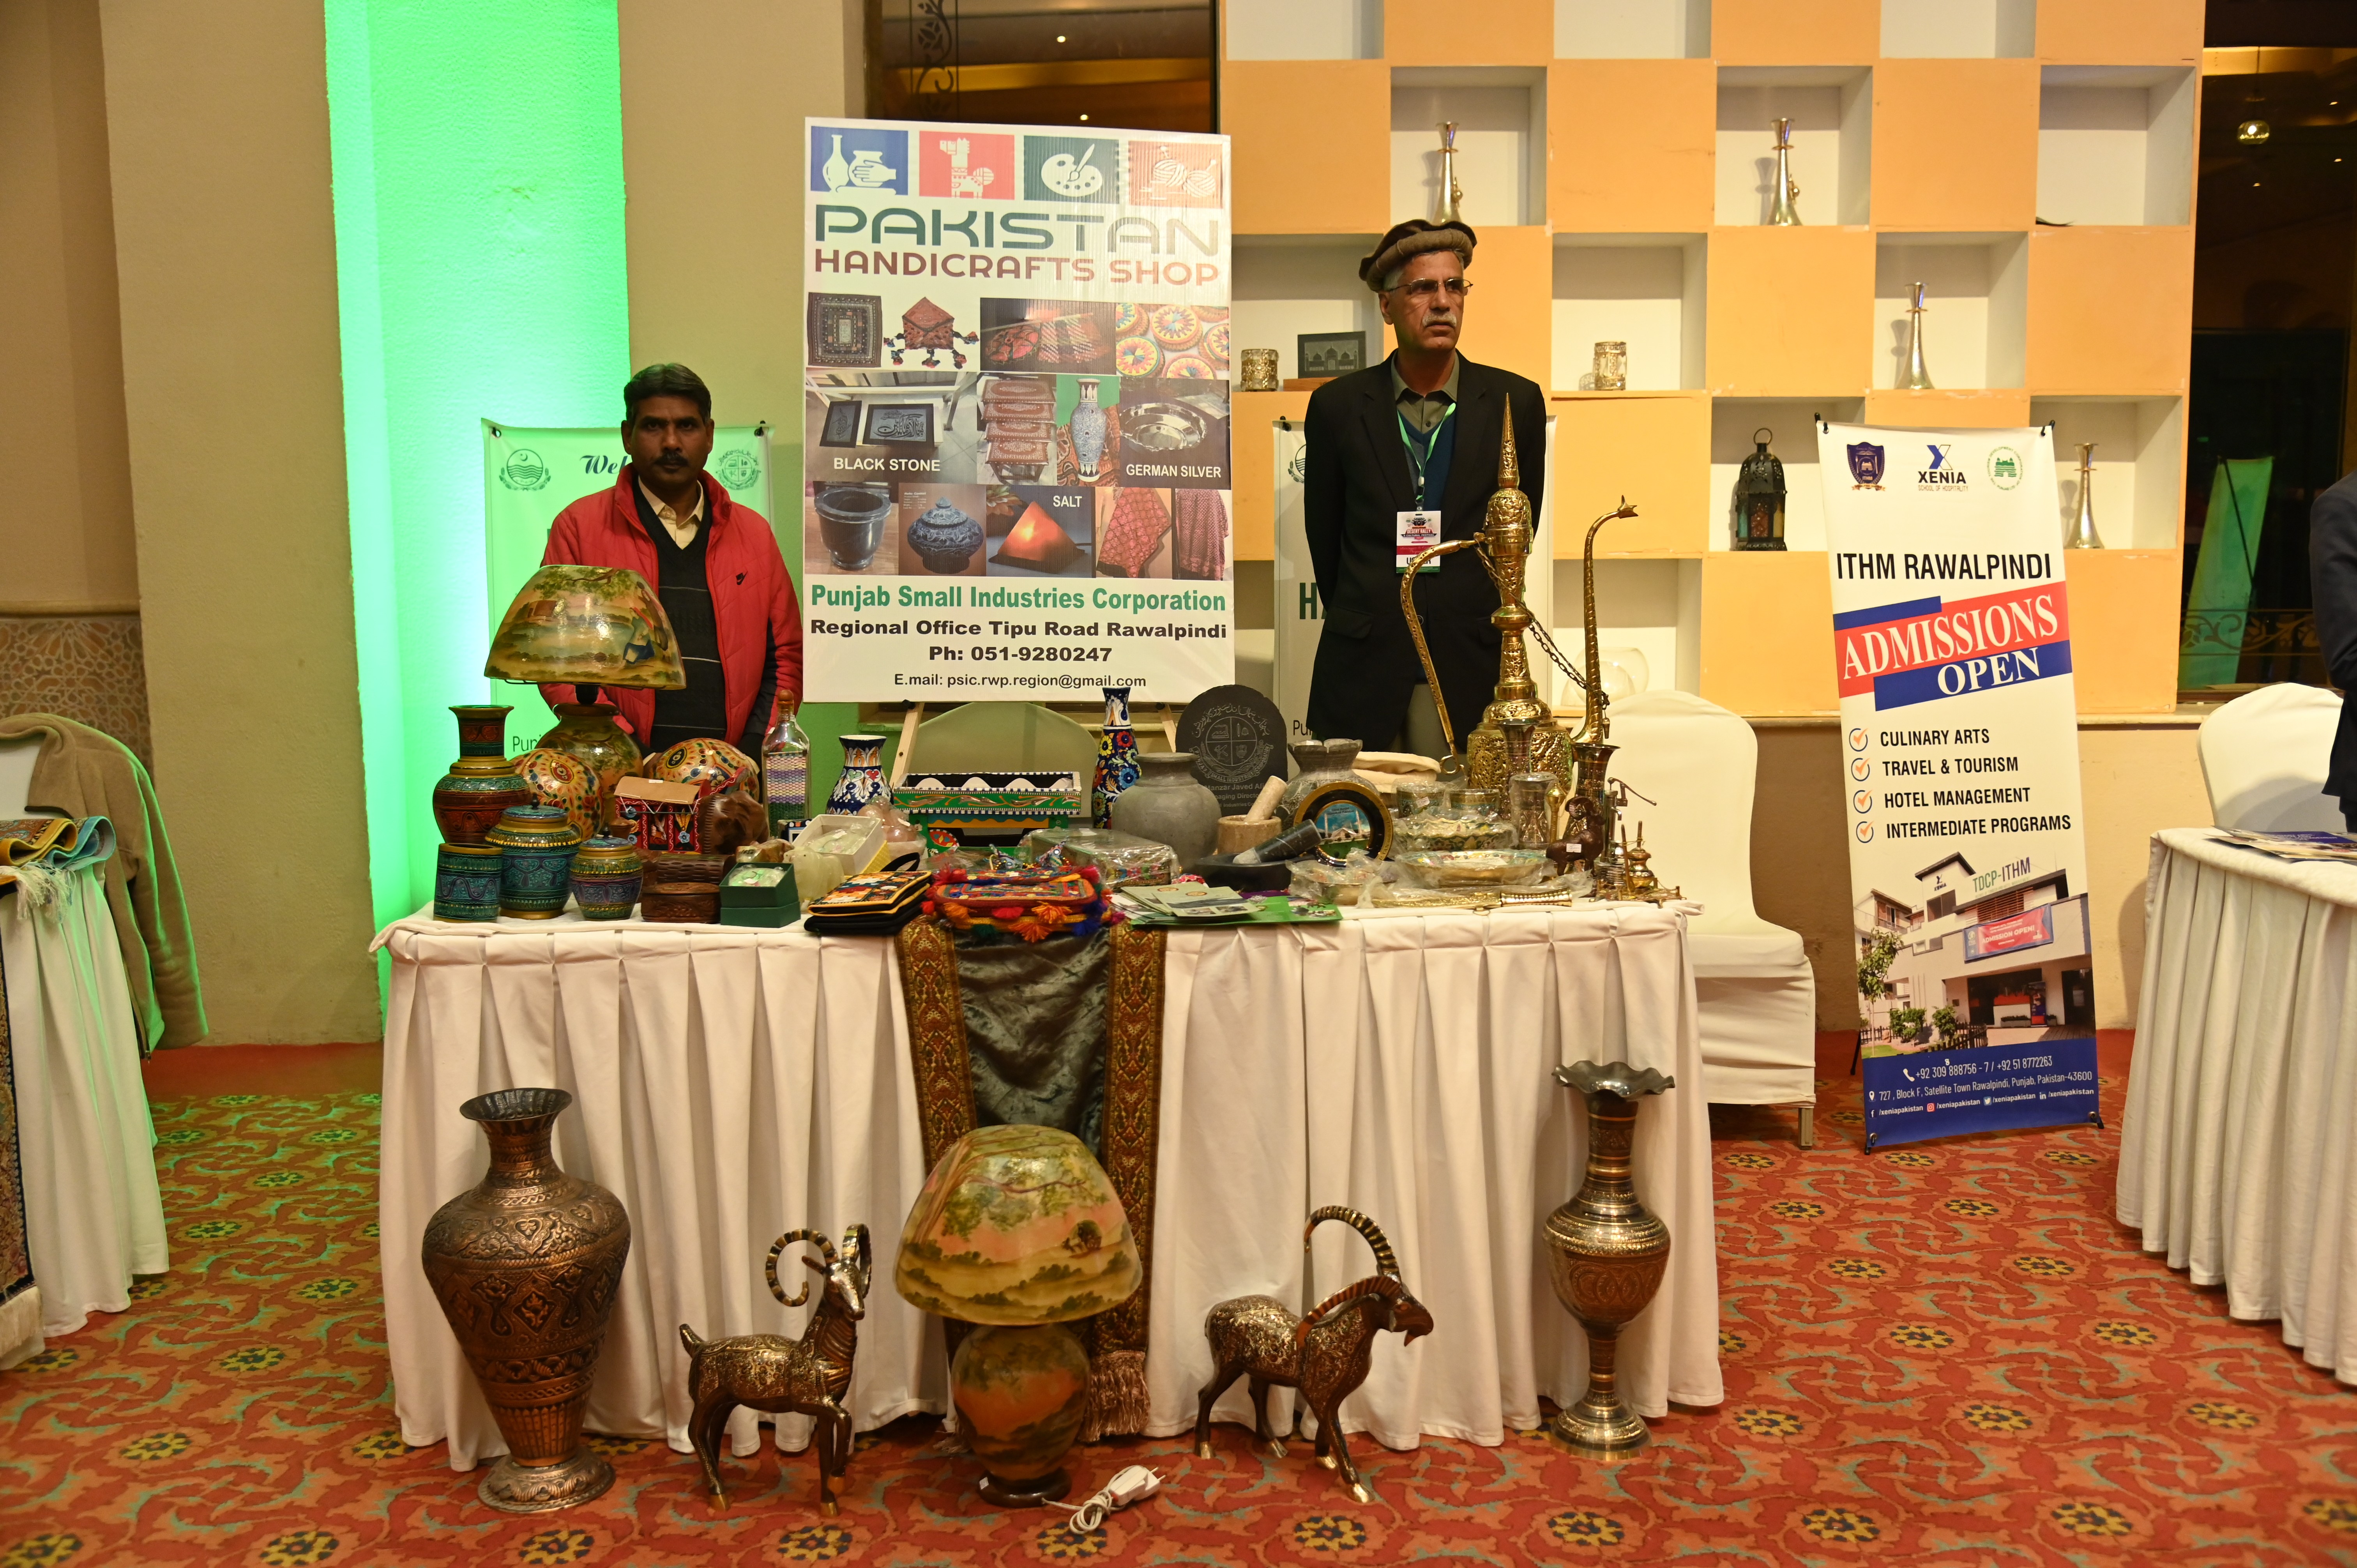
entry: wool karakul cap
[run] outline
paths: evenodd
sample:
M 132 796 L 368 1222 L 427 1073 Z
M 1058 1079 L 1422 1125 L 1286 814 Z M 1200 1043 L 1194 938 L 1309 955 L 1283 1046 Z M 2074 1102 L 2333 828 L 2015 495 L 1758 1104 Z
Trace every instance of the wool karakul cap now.
M 1460 220 L 1437 225 L 1423 220 L 1410 220 L 1394 226 L 1381 238 L 1372 252 L 1361 262 L 1358 274 L 1372 291 L 1383 292 L 1383 279 L 1394 269 L 1401 266 L 1416 255 L 1437 251 L 1453 251 L 1469 268 L 1477 239 L 1473 229 Z

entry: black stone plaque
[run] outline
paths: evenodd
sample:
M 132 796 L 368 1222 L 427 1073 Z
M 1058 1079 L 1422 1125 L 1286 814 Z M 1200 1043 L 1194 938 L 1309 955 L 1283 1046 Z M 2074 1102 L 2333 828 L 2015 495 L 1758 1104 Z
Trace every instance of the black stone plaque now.
M 1285 720 L 1274 702 L 1249 686 L 1232 684 L 1207 690 L 1187 705 L 1178 723 L 1178 748 L 1195 754 L 1194 777 L 1216 794 L 1224 812 L 1234 816 L 1249 810 L 1269 777 L 1286 778 Z

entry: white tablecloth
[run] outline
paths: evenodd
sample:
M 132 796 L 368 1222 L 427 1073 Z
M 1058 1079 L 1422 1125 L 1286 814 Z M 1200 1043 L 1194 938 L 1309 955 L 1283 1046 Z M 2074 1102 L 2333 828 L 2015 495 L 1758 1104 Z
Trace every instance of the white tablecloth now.
M 2143 1244 L 2203 1284 L 2224 1284 L 2230 1314 L 2240 1319 L 2280 1318 L 2283 1337 L 2313 1364 L 2357 1383 L 2357 1161 L 2351 1156 L 2357 1102 L 2357 865 L 2287 862 L 2222 842 L 2211 829 L 2179 829 L 2155 835 L 2147 892 L 2147 943 L 2119 1169 L 2117 1211 L 2122 1222 L 2143 1230 Z
M 1210 1365 L 1200 1325 L 1216 1301 L 1262 1291 L 1296 1302 L 1371 1272 L 1363 1242 L 1329 1225 L 1305 1282 L 1299 1230 L 1312 1207 L 1348 1202 L 1379 1219 L 1438 1327 L 1409 1349 L 1387 1336 L 1344 1422 L 1398 1449 L 1427 1432 L 1492 1444 L 1537 1422 L 1539 1394 L 1567 1401 L 1584 1386 L 1586 1342 L 1549 1291 L 1538 1226 L 1574 1189 L 1585 1155 L 1584 1113 L 1549 1074 L 1559 1062 L 1620 1058 L 1674 1073 L 1682 1088 L 1643 1103 L 1637 1133 L 1638 1189 L 1673 1230 L 1673 1261 L 1661 1295 L 1624 1337 L 1622 1385 L 1643 1412 L 1720 1401 L 1715 1231 L 1693 978 L 1676 911 L 1622 908 L 1358 920 L 1326 926 L 1175 932 L 1169 938 L 1148 1379 L 1153 1434 L 1188 1430 Z M 451 925 L 414 918 L 392 926 L 381 1213 L 388 1330 L 400 1427 L 413 1445 L 447 1438 L 454 1468 L 504 1447 L 422 1274 L 417 1247 L 432 1210 L 480 1177 L 486 1143 L 457 1108 L 472 1094 L 519 1085 L 557 1085 L 576 1095 L 555 1145 L 565 1167 L 613 1188 L 632 1216 L 635 1240 L 587 1413 L 591 1430 L 663 1435 L 685 1451 L 683 1321 L 706 1335 L 799 1331 L 808 1311 L 779 1308 L 759 1278 L 768 1245 L 790 1227 L 869 1224 L 879 1251 L 850 1402 L 860 1429 L 946 1404 L 940 1334 L 888 1283 L 899 1228 L 925 1176 L 894 948 L 888 940 L 712 927 Z M 737 1451 L 757 1441 L 749 1413 L 738 1414 Z M 800 1447 L 808 1426 L 793 1419 L 778 1440 Z M 1221 1410 L 1243 1418 L 1242 1383 Z
M 124 1311 L 134 1274 L 164 1273 L 169 1264 L 133 1002 L 98 864 L 48 875 L 55 901 L 40 904 L 28 883 L 0 897 L 0 962 L 5 962 L 28 1247 L 40 1302 L 40 1334 L 50 1338 L 80 1330 L 91 1311 Z M 0 1355 L 31 1351 L 21 1344 L 0 1346 Z

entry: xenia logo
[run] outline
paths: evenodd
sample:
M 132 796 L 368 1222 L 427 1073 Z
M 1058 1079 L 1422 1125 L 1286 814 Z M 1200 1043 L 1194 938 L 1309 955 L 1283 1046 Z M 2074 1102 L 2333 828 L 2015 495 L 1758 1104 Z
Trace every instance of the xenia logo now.
M 1926 443 L 1929 457 L 1928 465 L 1918 473 L 1919 489 L 1944 489 L 1967 488 L 1967 477 L 1954 465 L 1955 444 L 1935 444 Z

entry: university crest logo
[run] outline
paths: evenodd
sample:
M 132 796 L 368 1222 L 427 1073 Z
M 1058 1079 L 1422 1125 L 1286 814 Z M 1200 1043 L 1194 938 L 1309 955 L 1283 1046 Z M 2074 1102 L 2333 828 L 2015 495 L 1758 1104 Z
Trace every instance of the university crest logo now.
M 1866 443 L 1857 443 L 1846 446 L 1847 462 L 1853 477 L 1855 489 L 1880 489 L 1886 468 L 1886 451 L 1882 446 Z

